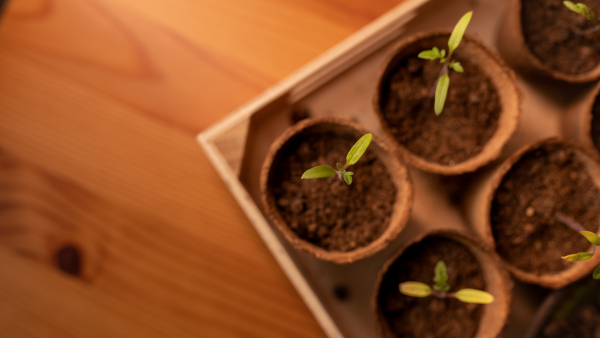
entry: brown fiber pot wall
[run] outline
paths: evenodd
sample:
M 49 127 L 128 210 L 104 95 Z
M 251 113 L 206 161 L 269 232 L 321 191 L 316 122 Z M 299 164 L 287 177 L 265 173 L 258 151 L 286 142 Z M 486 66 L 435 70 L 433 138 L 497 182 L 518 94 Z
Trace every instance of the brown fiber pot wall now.
M 544 78 L 550 78 L 573 83 L 582 83 L 597 80 L 600 76 L 600 65 L 588 72 L 577 74 L 569 74 L 555 70 L 544 64 L 532 53 L 525 40 L 521 20 L 521 0 L 511 0 L 509 8 L 501 22 L 497 43 L 499 53 L 507 63 L 513 68 L 518 71 L 532 76 Z
M 574 143 L 556 138 L 552 138 L 535 142 L 525 146 L 520 149 L 504 162 L 493 170 L 491 170 L 479 180 L 475 184 L 466 197 L 466 214 L 471 226 L 476 233 L 486 244 L 495 249 L 496 245 L 492 230 L 491 217 L 492 203 L 496 193 L 505 176 L 516 163 L 526 154 L 537 149 L 545 144 L 560 143 L 568 146 L 575 150 L 578 157 L 584 164 L 595 185 L 600 189 L 600 165 L 589 151 Z M 520 269 L 508 262 L 500 256 L 509 271 L 517 278 L 522 281 L 550 288 L 561 288 L 591 273 L 598 263 L 595 259 L 574 263 L 567 268 L 557 273 L 537 274 Z M 572 253 L 566 251 L 564 255 Z
M 381 110 L 383 85 L 388 75 L 398 62 L 409 55 L 417 53 L 422 50 L 419 45 L 422 41 L 443 36 L 450 37 L 450 31 L 442 31 L 416 34 L 400 41 L 385 57 L 378 76 L 378 82 L 373 99 L 373 107 L 376 114 L 388 139 L 396 145 L 410 164 L 425 171 L 446 175 L 456 175 L 473 171 L 495 159 L 499 156 L 503 147 L 513 134 L 517 128 L 520 116 L 521 94 L 518 88 L 514 74 L 495 53 L 478 40 L 466 33 L 455 53 L 478 65 L 481 71 L 489 78 L 499 95 L 501 108 L 497 129 L 484 146 L 481 152 L 464 161 L 451 165 L 445 165 L 429 161 L 413 153 L 396 141 Z
M 405 164 L 393 153 L 393 149 L 380 138 L 374 135 L 368 151 L 374 151 L 376 155 L 383 163 L 390 175 L 391 182 L 396 188 L 396 198 L 388 227 L 380 237 L 366 246 L 346 252 L 334 251 L 328 251 L 302 239 L 290 229 L 281 216 L 276 206 L 274 197 L 270 192 L 268 186 L 270 178 L 275 172 L 274 164 L 278 162 L 278 155 L 285 153 L 289 141 L 295 137 L 300 137 L 305 134 L 322 131 L 332 131 L 340 135 L 350 135 L 357 140 L 369 132 L 354 122 L 337 118 L 315 118 L 302 121 L 290 127 L 278 138 L 274 141 L 269 150 L 261 171 L 260 184 L 263 207 L 270 220 L 283 235 L 286 240 L 295 248 L 306 252 L 320 259 L 340 264 L 351 263 L 370 256 L 387 247 L 389 243 L 395 239 L 405 226 L 410 214 L 413 198 L 413 185 Z
M 576 141 L 593 150 L 596 155 L 600 157 L 600 149 L 594 144 L 592 136 L 592 125 L 594 104 L 600 93 L 600 81 L 586 94 L 581 103 L 574 104 L 563 116 L 563 122 L 561 125 L 561 130 L 564 136 L 568 138 Z
M 379 273 L 371 302 L 374 314 L 374 318 L 379 337 L 386 338 L 395 338 L 382 314 L 378 301 L 381 283 L 390 266 L 411 246 L 430 236 L 444 237 L 461 244 L 473 254 L 479 262 L 482 269 L 486 285 L 486 291 L 492 294 L 495 299 L 492 304 L 484 305 L 483 314 L 475 338 L 490 338 L 497 337 L 501 332 L 506 322 L 510 308 L 512 283 L 498 256 L 492 251 L 481 245 L 479 240 L 463 231 L 443 230 L 437 230 L 424 233 L 409 242 L 391 258 L 387 261 Z M 430 321 L 431 325 L 436 325 L 435 318 L 423 318 L 418 320 Z

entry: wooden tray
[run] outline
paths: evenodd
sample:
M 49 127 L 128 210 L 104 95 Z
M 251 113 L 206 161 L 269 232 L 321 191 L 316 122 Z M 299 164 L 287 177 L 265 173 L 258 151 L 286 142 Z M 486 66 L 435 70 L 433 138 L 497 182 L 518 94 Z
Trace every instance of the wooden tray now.
M 412 214 L 407 227 L 393 244 L 384 251 L 368 259 L 349 265 L 340 265 L 319 261 L 288 246 L 263 214 L 259 190 L 259 173 L 268 149 L 274 139 L 291 124 L 290 115 L 293 110 L 307 109 L 312 116 L 337 116 L 354 120 L 375 133 L 381 134 L 380 126 L 372 110 L 371 103 L 377 73 L 384 55 L 401 38 L 420 31 L 453 27 L 462 14 L 474 9 L 474 14 L 467 32 L 476 35 L 487 45 L 495 49 L 497 28 L 509 1 L 487 0 L 408 0 L 347 39 L 198 136 L 198 141 L 261 237 L 329 337 L 375 337 L 370 301 L 377 273 L 385 261 L 405 242 L 422 231 L 434 228 L 467 229 L 461 210 L 453 200 L 454 192 L 464 189 L 479 173 L 447 178 L 410 169 L 415 185 L 415 198 Z M 577 87 L 543 83 L 518 78 L 519 84 L 524 96 L 522 115 L 518 131 L 506 146 L 499 160 L 489 165 L 487 169 L 492 168 L 521 146 L 532 141 L 560 134 L 560 116 L 586 87 Z M 522 336 L 537 306 L 548 291 L 538 287 L 516 283 L 509 322 L 503 334 L 507 337 Z M 347 291 L 348 298 L 336 296 L 335 290 Z

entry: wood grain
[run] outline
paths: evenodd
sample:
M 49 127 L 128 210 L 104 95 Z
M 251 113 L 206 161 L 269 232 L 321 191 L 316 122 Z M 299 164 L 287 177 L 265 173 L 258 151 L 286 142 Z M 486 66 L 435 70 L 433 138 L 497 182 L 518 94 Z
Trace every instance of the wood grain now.
M 0 199 L 0 331 L 8 337 L 102 337 L 125 336 L 162 337 L 315 337 L 324 335 L 193 139 L 197 133 L 395 5 L 398 1 L 282 0 L 198 0 L 10 0 L 0 23 Z M 57 269 L 56 253 L 65 246 L 75 247 L 82 259 L 81 273 L 76 278 Z

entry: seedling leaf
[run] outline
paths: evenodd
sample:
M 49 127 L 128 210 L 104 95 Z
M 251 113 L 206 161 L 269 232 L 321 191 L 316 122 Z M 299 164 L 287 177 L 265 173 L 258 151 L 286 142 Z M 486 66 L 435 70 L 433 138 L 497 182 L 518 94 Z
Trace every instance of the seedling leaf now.
M 494 296 L 484 291 L 473 289 L 466 288 L 460 290 L 456 292 L 455 297 L 459 300 L 463 302 L 469 303 L 484 304 L 491 304 L 494 300 Z
M 345 172 L 346 175 L 351 175 L 349 176 L 353 175 L 353 172 L 349 171 L 348 171 Z
M 434 60 L 439 58 L 440 56 L 435 53 L 434 51 L 430 50 L 426 50 L 421 52 L 417 56 L 422 59 Z
M 461 66 L 459 62 L 456 62 L 452 61 L 449 65 L 449 67 L 460 73 L 463 73 L 464 71 L 463 67 Z
M 600 246 L 600 237 L 594 233 L 589 231 L 581 231 L 580 233 L 591 243 L 596 246 Z
M 593 273 L 593 279 L 600 279 L 600 266 L 596 268 Z
M 343 166 L 341 163 L 337 163 L 337 166 L 338 170 L 342 170 Z
M 400 292 L 405 295 L 415 297 L 428 297 L 431 293 L 431 287 L 426 284 L 418 282 L 404 282 L 399 284 L 399 288 Z
M 452 32 L 448 42 L 449 52 L 451 53 L 458 47 L 460 43 L 472 16 L 472 10 L 464 15 L 458 22 Z
M 445 286 L 446 283 L 448 279 L 447 271 L 445 263 L 442 261 L 438 261 L 436 265 L 434 270 L 435 274 L 433 279 L 435 283 L 441 286 Z
M 591 258 L 593 255 L 590 253 L 580 252 L 582 253 L 573 254 L 561 257 L 564 260 L 573 262 L 586 260 Z
M 434 110 L 437 116 L 442 112 L 446 98 L 449 86 L 449 81 L 450 83 L 449 77 L 446 73 L 439 78 L 436 88 L 435 97 Z
M 372 139 L 372 134 L 368 133 L 360 138 L 356 143 L 351 149 L 347 155 L 347 165 L 352 165 L 356 163 L 361 157 L 364 153 L 369 145 Z
M 318 166 L 310 169 L 304 172 L 301 178 L 302 179 L 309 179 L 318 178 L 331 177 L 335 175 L 335 173 L 334 169 L 330 166 L 326 165 L 321 165 L 323 166 Z
M 348 185 L 351 185 L 352 181 L 352 179 L 351 175 L 347 175 L 347 173 L 343 173 L 342 175 L 344 179 Z
M 588 6 L 583 5 L 585 4 L 574 4 L 573 2 L 569 1 L 564 1 L 563 4 L 569 9 L 579 14 L 583 14 L 583 10 Z M 581 8 L 583 7 L 581 5 L 585 6 L 586 7 Z

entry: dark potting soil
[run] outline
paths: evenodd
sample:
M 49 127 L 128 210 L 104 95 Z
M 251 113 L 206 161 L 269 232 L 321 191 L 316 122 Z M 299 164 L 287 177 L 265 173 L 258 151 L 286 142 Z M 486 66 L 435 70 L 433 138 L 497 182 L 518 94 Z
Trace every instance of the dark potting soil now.
M 547 144 L 524 155 L 505 176 L 497 191 L 492 204 L 491 217 L 492 229 L 497 251 L 504 259 L 522 270 L 538 274 L 545 274 L 558 272 L 576 263 L 561 260 L 561 256 L 585 251 L 591 248 L 590 243 L 576 231 L 556 220 L 556 214 L 561 213 L 579 223 L 586 229 L 595 233 L 598 229 L 598 222 L 600 218 L 600 202 L 598 189 L 586 171 L 584 165 L 576 156 L 575 151 L 567 146 L 558 144 Z
M 590 21 L 565 7 L 562 0 L 522 0 L 522 9 L 521 16 L 524 38 L 532 53 L 544 64 L 556 70 L 570 74 L 584 73 L 593 69 L 600 63 L 600 31 L 582 35 L 581 32 L 598 25 L 598 21 Z M 585 0 L 585 4 L 596 13 L 600 13 L 600 0 Z
M 277 174 L 271 177 L 269 187 L 274 195 L 277 207 L 285 222 L 299 237 L 329 251 L 349 251 L 368 245 L 380 236 L 387 228 L 391 217 L 396 196 L 396 190 L 385 167 L 369 148 L 358 162 L 346 169 L 353 172 L 353 183 L 349 186 L 337 177 L 301 180 L 302 172 L 319 165 L 330 165 L 335 168 L 336 163 L 345 163 L 346 155 L 358 139 L 324 133 L 309 135 L 298 141 L 292 140 L 284 158 L 276 165 Z
M 595 100 L 592 110 L 591 134 L 591 137 L 596 149 L 600 150 L 600 95 L 598 95 Z
M 464 74 L 449 70 L 450 82 L 449 90 L 442 113 L 436 117 L 433 106 L 434 98 L 431 94 L 443 65 L 437 60 L 433 61 L 419 59 L 416 53 L 399 62 L 398 66 L 390 74 L 383 88 L 389 88 L 382 96 L 382 113 L 395 139 L 411 152 L 431 162 L 447 165 L 458 164 L 480 153 L 484 145 L 493 135 L 497 128 L 501 105 L 497 91 L 491 82 L 476 65 L 460 57 L 459 48 L 453 58 L 463 66 Z M 432 45 L 422 49 L 447 45 L 447 39 L 432 39 Z
M 391 330 L 397 337 L 416 338 L 433 338 L 454 337 L 469 338 L 474 336 L 477 331 L 482 314 L 484 305 L 471 304 L 463 303 L 454 298 L 441 299 L 433 296 L 418 298 L 406 296 L 399 292 L 399 283 L 409 281 L 417 281 L 433 286 L 434 268 L 438 261 L 443 260 L 447 266 L 448 278 L 448 284 L 451 288 L 450 293 L 465 288 L 484 290 L 486 286 L 482 270 L 477 260 L 470 251 L 461 244 L 446 238 L 435 236 L 431 236 L 408 248 L 390 267 L 383 279 L 379 293 L 378 304 Z

